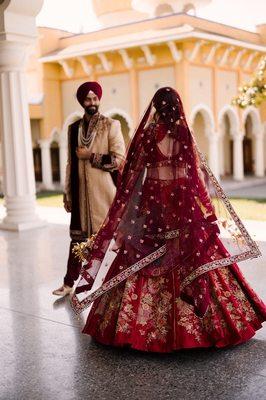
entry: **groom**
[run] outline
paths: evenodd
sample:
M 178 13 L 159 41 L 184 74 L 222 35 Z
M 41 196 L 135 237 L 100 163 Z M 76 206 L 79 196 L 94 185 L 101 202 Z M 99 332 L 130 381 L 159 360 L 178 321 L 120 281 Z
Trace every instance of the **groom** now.
M 116 189 L 114 176 L 125 153 L 125 146 L 119 121 L 108 118 L 99 113 L 100 102 L 102 95 L 102 89 L 98 82 L 85 82 L 77 89 L 77 100 L 84 109 L 84 117 L 71 124 L 68 130 L 68 158 L 66 170 L 66 180 L 64 198 L 64 206 L 66 211 L 71 213 L 70 235 L 71 239 L 67 269 L 63 285 L 59 288 L 53 291 L 54 295 L 64 296 L 71 293 L 75 280 L 79 277 L 81 262 L 73 254 L 72 249 L 75 244 L 84 241 L 93 234 L 97 233 L 104 220 L 115 195 Z

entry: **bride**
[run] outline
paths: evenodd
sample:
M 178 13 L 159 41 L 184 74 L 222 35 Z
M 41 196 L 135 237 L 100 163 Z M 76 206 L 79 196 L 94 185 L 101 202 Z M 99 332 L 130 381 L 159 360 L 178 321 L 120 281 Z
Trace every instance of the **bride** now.
M 259 249 L 249 235 L 198 149 L 187 123 L 180 97 L 174 89 L 165 86 L 156 92 L 130 144 L 125 162 L 121 169 L 117 193 L 106 219 L 93 242 L 91 251 L 81 272 L 80 280 L 71 301 L 76 312 L 80 313 L 93 302 L 83 333 L 90 335 L 103 344 L 118 346 L 126 345 L 138 350 L 156 352 L 169 352 L 184 348 L 207 347 L 222 347 L 239 344 L 251 338 L 266 318 L 266 307 L 250 287 L 242 275 L 236 263 L 259 256 Z M 93 284 L 99 280 L 99 276 L 103 278 L 98 288 Z

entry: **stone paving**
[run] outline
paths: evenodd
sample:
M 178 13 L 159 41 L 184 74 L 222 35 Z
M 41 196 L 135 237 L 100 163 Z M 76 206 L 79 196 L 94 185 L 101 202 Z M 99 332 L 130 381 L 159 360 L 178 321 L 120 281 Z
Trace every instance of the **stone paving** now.
M 266 386 L 266 326 L 256 333 L 255 338 L 243 345 L 224 350 L 187 350 L 168 355 L 148 354 L 124 349 L 109 348 L 98 345 L 87 336 L 80 334 L 86 315 L 79 320 L 74 316 L 67 299 L 58 299 L 51 295 L 51 291 L 60 284 L 65 270 L 69 240 L 68 235 L 68 216 L 60 209 L 39 207 L 38 211 L 41 217 L 48 220 L 47 227 L 38 230 L 19 233 L 0 231 L 0 330 L 1 334 L 0 349 L 1 359 L 0 400 L 64 400 L 83 400 L 87 399 L 104 400 L 123 399 L 150 400 L 170 399 L 199 400 L 265 400 Z M 247 221 L 246 225 L 256 236 L 264 256 L 259 259 L 241 263 L 244 274 L 261 297 L 266 301 L 266 267 L 266 223 Z M 5 212 L 0 207 L 0 216 Z

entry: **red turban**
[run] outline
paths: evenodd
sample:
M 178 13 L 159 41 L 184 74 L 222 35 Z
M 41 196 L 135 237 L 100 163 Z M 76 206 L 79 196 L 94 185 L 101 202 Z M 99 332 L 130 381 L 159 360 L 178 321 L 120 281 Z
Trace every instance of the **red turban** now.
M 77 99 L 78 101 L 81 105 L 83 108 L 83 103 L 88 93 L 91 91 L 96 94 L 99 99 L 100 100 L 102 96 L 102 88 L 99 83 L 95 82 L 85 82 L 78 88 L 77 93 Z

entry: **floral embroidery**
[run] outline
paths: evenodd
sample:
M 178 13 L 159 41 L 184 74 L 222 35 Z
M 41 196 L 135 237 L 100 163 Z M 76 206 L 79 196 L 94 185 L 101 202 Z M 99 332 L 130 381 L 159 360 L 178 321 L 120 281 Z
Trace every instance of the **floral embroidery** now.
M 239 339 L 249 326 L 258 326 L 259 319 L 248 297 L 235 276 L 227 266 L 210 272 L 211 301 L 208 310 L 203 318 L 199 318 L 194 312 L 193 306 L 178 298 L 174 299 L 172 292 L 173 284 L 176 284 L 176 293 L 178 293 L 177 271 L 170 275 L 153 278 L 142 277 L 138 272 L 128 278 L 125 284 L 117 286 L 102 296 L 91 311 L 91 327 L 92 335 L 103 339 L 109 337 L 111 328 L 115 333 L 114 339 L 121 343 L 131 343 L 133 337 L 144 346 L 169 346 L 174 349 L 175 340 L 188 342 L 192 340 L 200 346 L 206 346 L 206 340 L 209 345 L 213 345 L 219 340 L 232 341 L 232 337 Z M 260 300 L 254 295 L 253 302 Z M 241 285 L 247 283 L 242 279 Z
M 179 298 L 177 298 L 175 302 L 176 303 L 177 313 L 177 325 L 182 326 L 186 331 L 188 333 L 194 337 L 196 341 L 201 342 L 202 338 L 202 326 L 201 326 L 199 318 L 195 315 L 193 306 L 190 305 L 186 303 Z
M 145 284 L 144 284 L 136 321 L 136 327 L 140 326 L 139 331 L 142 336 L 146 336 L 147 343 L 158 340 L 166 344 L 168 334 L 171 329 L 170 320 L 171 322 L 172 295 L 166 288 L 166 278 L 162 277 L 157 278 L 150 278 L 146 280 Z

